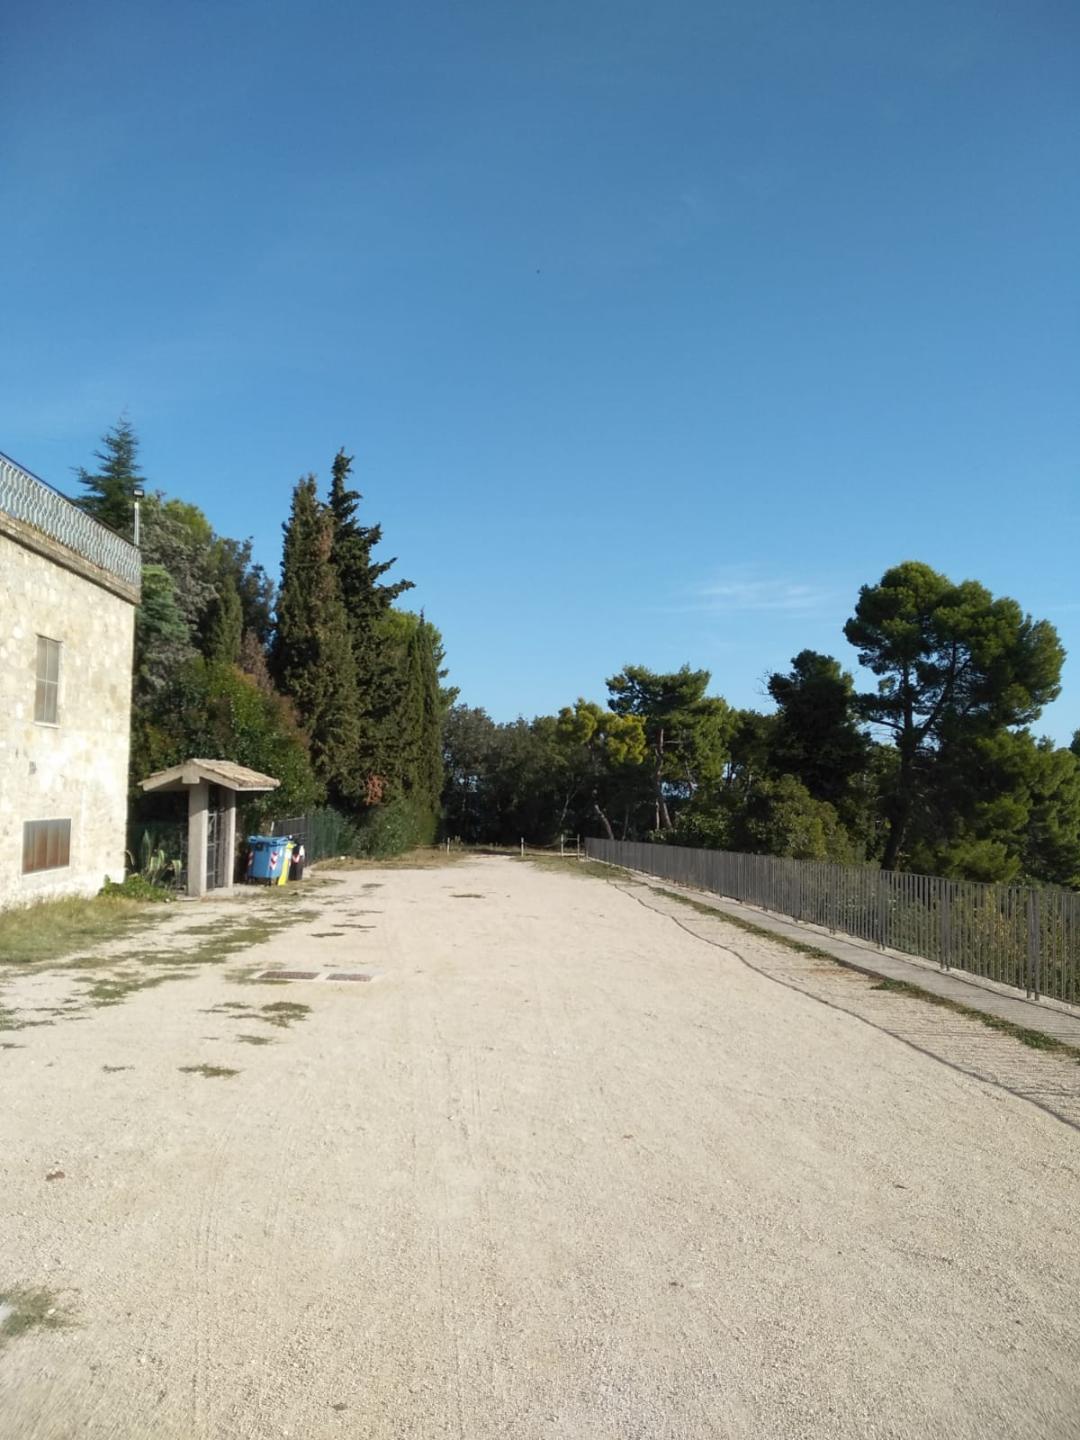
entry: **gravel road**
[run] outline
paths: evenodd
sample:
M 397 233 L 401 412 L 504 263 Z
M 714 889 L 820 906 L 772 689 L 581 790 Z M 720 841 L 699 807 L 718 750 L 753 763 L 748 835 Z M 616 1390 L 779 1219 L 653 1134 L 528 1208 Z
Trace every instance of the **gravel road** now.
M 67 1325 L 8 1335 L 0 1308 L 0 1434 L 7 1440 L 150 1440 L 414 1440 L 651 1440 L 1080 1437 L 1080 1134 L 1040 1108 L 744 964 L 764 942 L 731 927 L 722 950 L 610 883 L 494 857 L 422 870 L 351 871 L 305 897 L 295 922 L 247 952 L 177 967 L 178 981 L 134 990 L 112 1005 L 71 1004 L 51 1023 L 5 1032 L 0 1057 L 0 1295 L 45 1294 Z M 25 1019 L 28 1005 L 64 1007 L 80 974 L 61 970 L 0 986 L 0 1001 Z M 315 971 L 320 978 L 275 985 L 252 980 L 263 967 Z M 218 901 L 202 910 L 223 933 L 239 912 Z M 1077 1066 L 1061 1061 L 1062 1085 L 1080 1081 Z M 368 982 L 326 978 L 343 972 L 375 974 Z

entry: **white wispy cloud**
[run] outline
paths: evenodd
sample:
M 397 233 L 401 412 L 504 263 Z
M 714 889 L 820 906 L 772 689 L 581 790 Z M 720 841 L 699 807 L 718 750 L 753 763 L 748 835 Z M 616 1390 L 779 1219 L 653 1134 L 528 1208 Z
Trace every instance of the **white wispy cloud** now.
M 729 572 L 690 588 L 680 609 L 702 613 L 765 612 L 788 614 L 809 614 L 827 609 L 833 600 L 832 594 L 821 587 L 798 579 Z

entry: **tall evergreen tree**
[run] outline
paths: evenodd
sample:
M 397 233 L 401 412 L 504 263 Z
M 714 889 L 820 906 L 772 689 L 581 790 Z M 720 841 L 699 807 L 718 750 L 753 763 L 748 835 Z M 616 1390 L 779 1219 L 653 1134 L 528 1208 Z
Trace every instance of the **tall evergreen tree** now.
M 139 439 L 129 420 L 122 416 L 102 438 L 101 448 L 94 453 L 100 468 L 94 473 L 81 466 L 75 473 L 86 492 L 76 502 L 85 511 L 130 539 L 133 529 L 134 488 L 144 483 L 138 463 Z
M 418 748 L 414 787 L 423 797 L 425 805 L 433 811 L 437 811 L 444 781 L 444 763 L 442 739 L 444 721 L 449 708 L 441 684 L 442 644 L 438 631 L 422 615 L 415 634 L 416 666 L 419 675 L 421 703 L 419 722 Z
M 359 730 L 359 704 L 351 636 L 336 569 L 331 560 L 334 531 L 332 515 L 318 500 L 315 476 L 308 476 L 296 485 L 290 518 L 286 524 L 273 659 L 276 678 L 282 691 L 292 698 L 309 737 L 314 765 L 332 800 L 346 807 L 354 807 L 363 797 L 363 777 L 358 770 Z
M 348 486 L 353 458 L 341 448 L 333 460 L 328 509 L 333 521 L 332 562 L 336 570 L 347 615 L 354 658 L 360 706 L 360 727 L 359 767 L 365 772 L 371 798 L 380 794 L 394 767 L 393 751 L 395 738 L 388 723 L 396 707 L 401 672 L 382 620 L 397 598 L 413 586 L 411 581 L 384 582 L 383 578 L 396 562 L 396 557 L 381 562 L 372 556 L 382 537 L 381 525 L 362 526 L 357 517 L 361 493 Z
M 164 688 L 179 668 L 194 656 L 190 629 L 177 602 L 173 578 L 161 564 L 148 563 L 143 566 L 141 602 L 136 612 L 133 695 L 136 711 Z
M 271 644 L 273 633 L 273 617 L 275 602 L 275 585 L 262 566 L 252 562 L 253 541 L 249 538 L 242 542 L 224 537 L 216 537 L 215 546 L 219 575 L 230 574 L 240 602 L 243 632 L 251 632 L 259 644 L 265 648 Z
M 204 636 L 202 648 L 208 659 L 235 664 L 239 659 L 244 631 L 242 601 L 233 576 L 227 569 L 220 576 L 204 622 Z
M 443 727 L 450 708 L 456 698 L 456 690 L 444 688 L 443 650 L 440 632 L 421 615 L 391 609 L 380 622 L 394 674 L 389 714 L 380 741 L 386 767 L 386 799 L 406 794 L 427 810 L 436 811 L 444 780 Z

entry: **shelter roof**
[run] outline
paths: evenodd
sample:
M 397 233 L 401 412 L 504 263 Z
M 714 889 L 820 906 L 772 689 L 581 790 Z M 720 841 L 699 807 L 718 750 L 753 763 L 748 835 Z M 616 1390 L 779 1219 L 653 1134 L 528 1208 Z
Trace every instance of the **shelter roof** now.
M 279 788 L 279 780 L 230 761 L 200 758 L 193 758 L 168 769 L 156 772 L 140 782 L 142 790 L 158 792 L 179 791 L 204 781 L 237 792 L 265 792 Z

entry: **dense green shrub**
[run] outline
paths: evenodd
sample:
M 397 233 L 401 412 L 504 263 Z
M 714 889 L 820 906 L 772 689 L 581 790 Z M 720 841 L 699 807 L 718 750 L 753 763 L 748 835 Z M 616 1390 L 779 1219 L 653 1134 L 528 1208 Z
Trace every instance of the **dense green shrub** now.
M 367 813 L 357 828 L 358 854 L 373 858 L 383 858 L 434 843 L 437 827 L 437 816 L 417 798 L 401 796 Z
M 162 885 L 153 883 L 141 874 L 131 874 L 121 883 L 107 879 L 99 893 L 101 897 L 165 903 L 175 900 L 176 893 Z

